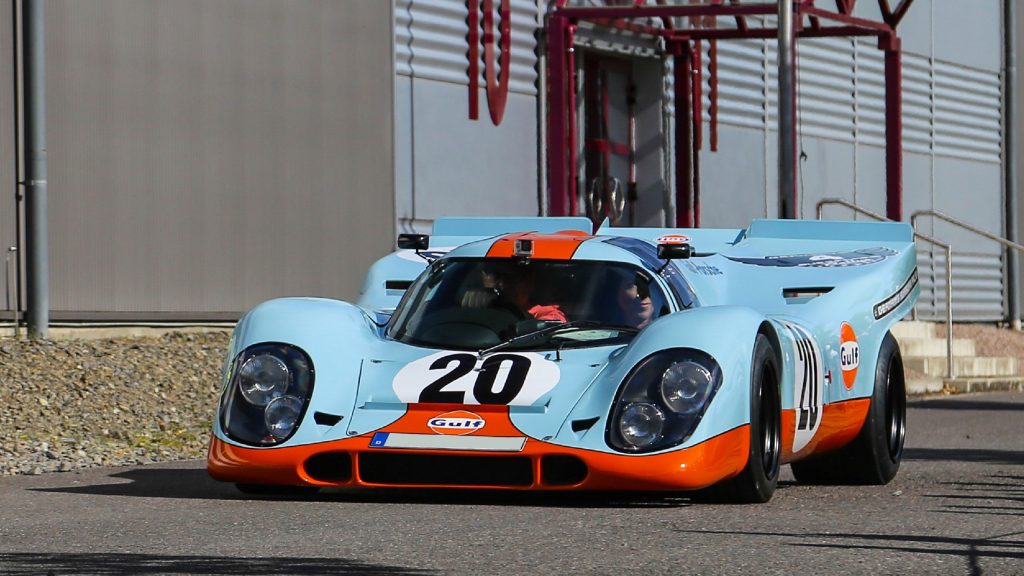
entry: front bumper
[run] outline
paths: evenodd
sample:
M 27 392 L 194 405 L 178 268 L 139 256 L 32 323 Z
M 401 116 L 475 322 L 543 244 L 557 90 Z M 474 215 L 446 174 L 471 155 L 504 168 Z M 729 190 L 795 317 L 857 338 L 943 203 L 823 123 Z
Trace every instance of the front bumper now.
M 687 448 L 653 455 L 634 455 L 600 452 L 562 446 L 526 437 L 513 426 L 506 412 L 502 415 L 488 414 L 486 428 L 493 434 L 482 438 L 499 439 L 523 438 L 521 450 L 479 450 L 388 447 L 381 433 L 421 440 L 437 439 L 436 432 L 425 428 L 416 410 L 411 410 L 403 419 L 379 431 L 349 438 L 299 446 L 275 448 L 250 448 L 238 446 L 214 437 L 209 447 L 208 472 L 217 480 L 247 484 L 292 485 L 327 487 L 427 487 L 532 490 L 610 490 L 651 491 L 700 489 L 736 475 L 745 466 L 749 452 L 749 424 L 739 427 Z M 437 414 L 437 408 L 430 408 L 428 413 Z

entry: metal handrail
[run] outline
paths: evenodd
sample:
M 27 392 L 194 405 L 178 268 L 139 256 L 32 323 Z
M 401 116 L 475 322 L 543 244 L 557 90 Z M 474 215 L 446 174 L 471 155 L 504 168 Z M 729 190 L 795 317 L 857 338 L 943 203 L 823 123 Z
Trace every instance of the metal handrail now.
M 1024 245 L 1014 242 L 1002 237 L 992 234 L 949 215 L 937 210 L 920 210 L 913 213 L 911 217 L 911 224 L 916 230 L 916 221 L 919 216 L 932 216 L 996 242 L 1007 248 L 1013 249 L 1020 253 L 1024 253 Z M 1013 323 L 1015 329 L 1020 330 L 1020 320 L 1011 318 L 1011 323 Z
M 952 249 L 950 245 L 914 230 L 914 237 L 928 242 L 945 250 L 946 272 L 946 314 L 947 356 L 946 360 L 947 378 L 955 378 L 953 359 L 953 341 L 952 328 L 953 324 L 952 305 Z M 826 198 L 819 201 L 816 206 L 818 220 L 822 220 L 823 206 L 828 205 L 841 205 L 853 211 L 880 221 L 893 221 L 888 218 L 860 207 L 843 199 L 835 198 Z M 913 316 L 916 320 L 916 309 Z M 920 214 L 915 212 L 914 216 Z

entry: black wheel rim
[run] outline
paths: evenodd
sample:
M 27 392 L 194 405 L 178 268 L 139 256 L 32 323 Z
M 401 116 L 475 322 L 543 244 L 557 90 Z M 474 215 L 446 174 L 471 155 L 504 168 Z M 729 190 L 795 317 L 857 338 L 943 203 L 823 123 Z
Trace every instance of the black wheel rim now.
M 895 462 L 900 459 L 904 443 L 906 423 L 905 425 L 906 404 L 905 394 L 902 377 L 899 373 L 894 376 L 894 368 L 898 365 L 899 359 L 894 357 L 890 359 L 890 369 L 887 374 L 886 391 L 886 423 L 888 451 L 890 459 Z
M 774 392 L 776 384 L 774 372 L 770 366 L 766 366 L 763 375 L 759 390 L 760 402 L 760 412 L 759 416 L 761 432 L 761 454 L 763 471 L 766 478 L 771 481 L 777 475 L 779 467 L 781 438 L 780 433 L 781 429 L 777 396 Z

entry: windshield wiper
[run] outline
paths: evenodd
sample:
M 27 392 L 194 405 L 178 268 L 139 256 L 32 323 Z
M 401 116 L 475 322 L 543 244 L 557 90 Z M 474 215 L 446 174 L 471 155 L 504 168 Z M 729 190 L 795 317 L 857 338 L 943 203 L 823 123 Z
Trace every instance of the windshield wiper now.
M 615 325 L 593 320 L 578 320 L 547 327 L 514 337 L 491 347 L 485 349 L 481 349 L 478 353 L 478 359 L 482 359 L 487 355 L 522 341 L 560 332 L 593 328 L 600 328 L 622 332 L 628 332 L 634 334 L 638 333 L 640 329 L 634 327 L 622 325 Z

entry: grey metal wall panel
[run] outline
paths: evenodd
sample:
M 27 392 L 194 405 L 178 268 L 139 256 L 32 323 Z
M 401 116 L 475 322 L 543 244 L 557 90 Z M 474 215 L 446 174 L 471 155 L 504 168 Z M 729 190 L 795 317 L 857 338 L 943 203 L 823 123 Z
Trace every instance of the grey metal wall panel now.
M 17 264 L 18 254 L 8 252 L 9 247 L 17 245 L 17 227 L 16 172 L 14 111 L 13 62 L 12 1 L 1 1 L 0 6 L 0 184 L 0 247 L 0 265 L 4 267 L 0 274 L 0 310 L 14 310 L 17 306 Z
M 706 153 L 702 155 L 702 196 L 701 201 L 702 227 L 746 227 L 753 218 L 763 218 L 768 213 L 765 192 L 766 155 L 764 131 L 724 125 L 719 127 L 719 141 L 721 153 Z
M 763 129 L 766 121 L 765 98 L 765 45 L 763 41 L 745 40 L 743 41 L 723 41 L 718 43 L 719 99 L 719 123 Z M 710 90 L 706 90 L 705 95 L 709 94 Z
M 801 149 L 806 155 L 806 159 L 801 162 L 801 169 L 798 180 L 799 194 L 797 199 L 800 203 L 799 210 L 803 218 L 816 218 L 816 204 L 823 198 L 841 198 L 854 202 L 855 187 L 858 183 L 855 172 L 858 164 L 854 162 L 855 147 L 852 143 L 826 138 L 803 136 L 800 140 Z
M 984 162 L 999 163 L 1001 151 L 1001 85 L 998 67 L 992 70 L 976 70 L 954 65 L 936 60 L 934 68 L 935 84 L 935 150 L 937 154 L 971 159 Z
M 935 59 L 942 61 L 973 68 L 995 70 L 1000 67 L 1002 50 L 1001 17 L 1001 0 L 932 0 L 933 52 Z M 925 16 L 924 12 L 915 13 L 919 7 L 913 5 L 906 18 Z
M 856 148 L 856 158 L 855 177 L 856 193 L 855 191 L 856 204 L 877 214 L 885 215 L 886 211 L 887 196 L 886 191 L 886 172 L 885 149 L 874 146 L 858 144 Z
M 47 2 L 51 265 L 51 303 L 56 316 L 91 312 L 136 314 L 139 319 L 164 312 L 196 317 L 237 312 L 270 297 L 301 294 L 353 298 L 367 266 L 393 245 L 392 141 L 393 39 L 390 3 L 368 0 L 339 3 L 326 0 L 226 0 L 218 2 L 171 0 L 66 2 Z
M 439 217 L 455 215 L 475 216 L 536 215 L 538 211 L 537 195 L 536 102 L 533 97 L 510 93 L 503 122 L 495 127 L 486 116 L 475 122 L 466 119 L 465 88 L 451 83 L 414 79 L 412 97 L 415 103 L 413 120 L 414 142 L 415 214 L 399 216 L 431 220 Z
M 856 72 L 853 42 L 847 39 L 813 39 L 799 42 L 798 51 L 798 81 L 799 123 L 800 132 L 804 137 L 815 136 L 850 142 L 854 141 L 856 125 Z

